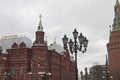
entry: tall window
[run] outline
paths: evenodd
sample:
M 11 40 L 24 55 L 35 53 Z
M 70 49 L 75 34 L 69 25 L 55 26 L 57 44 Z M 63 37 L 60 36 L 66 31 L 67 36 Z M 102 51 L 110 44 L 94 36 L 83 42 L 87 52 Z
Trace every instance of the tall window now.
M 24 68 L 23 66 L 20 66 L 19 74 L 21 74 L 19 75 L 23 74 Z
M 24 54 L 22 52 L 20 55 L 20 60 L 24 60 Z
M 11 71 L 13 75 L 15 75 L 15 71 L 16 71 L 14 66 L 13 68 L 12 66 Z

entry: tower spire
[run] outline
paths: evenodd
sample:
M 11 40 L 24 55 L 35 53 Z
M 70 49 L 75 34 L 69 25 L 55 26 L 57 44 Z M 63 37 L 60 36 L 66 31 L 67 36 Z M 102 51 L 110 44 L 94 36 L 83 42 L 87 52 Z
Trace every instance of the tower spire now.
M 44 33 L 42 24 L 41 17 L 42 19 L 42 15 L 39 15 L 40 20 L 38 26 L 38 30 L 36 32 L 36 39 L 34 44 L 44 44 Z
M 113 27 L 112 31 L 120 30 L 120 5 L 119 0 L 116 0 L 116 3 L 114 7 L 115 15 L 114 19 L 113 22 L 114 20 L 112 27 Z
M 119 5 L 119 0 L 116 0 L 116 4 L 114 5 Z
M 43 31 L 42 20 L 41 22 L 42 16 L 40 13 L 39 17 L 40 19 L 39 23 L 38 28 L 39 31 Z

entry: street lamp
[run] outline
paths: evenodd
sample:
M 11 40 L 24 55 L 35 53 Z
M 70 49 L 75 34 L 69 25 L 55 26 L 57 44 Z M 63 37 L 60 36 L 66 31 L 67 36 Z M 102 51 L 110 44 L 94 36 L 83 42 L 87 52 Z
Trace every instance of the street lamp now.
M 62 37 L 64 48 L 67 52 L 68 51 L 67 44 L 68 43 L 68 39 L 66 35 L 65 34 L 63 39 Z
M 85 80 L 88 80 L 88 75 L 87 68 L 85 68 Z
M 78 37 L 78 33 L 76 29 L 75 28 L 73 33 L 74 43 L 71 38 L 68 43 L 68 39 L 66 35 L 64 35 L 63 39 L 62 37 L 64 48 L 68 53 L 68 51 L 67 42 L 69 45 L 69 49 L 71 53 L 72 55 L 74 51 L 75 55 L 75 62 L 76 76 L 76 80 L 78 80 L 78 75 L 77 62 L 77 52 L 78 50 L 82 52 L 82 53 L 86 52 L 87 48 L 88 42 L 87 38 L 82 35 L 82 34 L 81 32 L 79 36 Z M 79 40 L 79 45 L 78 43 Z M 77 39 L 78 39 L 78 40 L 77 41 Z
M 83 80 L 83 72 L 82 71 L 80 72 L 81 76 L 81 80 Z

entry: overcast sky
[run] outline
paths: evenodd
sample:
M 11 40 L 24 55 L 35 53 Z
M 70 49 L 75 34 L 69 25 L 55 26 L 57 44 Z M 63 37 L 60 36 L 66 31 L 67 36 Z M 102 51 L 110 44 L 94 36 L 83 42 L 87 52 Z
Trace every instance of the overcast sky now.
M 84 54 L 78 53 L 78 63 L 79 71 L 84 70 L 85 67 L 89 67 L 97 63 L 98 64 L 105 64 L 105 56 L 107 53 L 106 44 L 108 43 L 109 39 L 109 25 L 112 25 L 114 16 L 114 8 L 115 0 L 0 0 L 0 36 L 11 35 L 25 35 L 31 39 L 33 42 L 35 38 L 35 32 L 37 29 L 39 21 L 39 14 L 42 14 L 42 23 L 44 28 L 45 34 L 47 37 L 48 44 L 52 43 L 56 37 L 56 43 L 63 45 L 62 44 L 62 38 L 66 33 L 69 38 L 72 38 L 72 33 L 75 27 L 77 29 L 79 33 L 81 32 L 88 38 L 89 42 L 88 51 Z

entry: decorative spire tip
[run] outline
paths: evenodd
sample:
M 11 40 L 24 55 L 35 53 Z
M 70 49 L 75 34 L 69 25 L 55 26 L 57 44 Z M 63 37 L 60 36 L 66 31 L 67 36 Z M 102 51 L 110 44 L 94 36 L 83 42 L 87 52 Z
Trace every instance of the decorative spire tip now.
M 111 28 L 111 25 L 108 26 Z
M 40 13 L 39 17 L 41 21 L 42 18 L 42 15 Z
M 38 27 L 38 30 L 43 31 L 42 20 L 41 22 L 42 15 L 40 13 L 39 17 L 40 19 Z
M 116 0 L 116 5 L 119 5 L 119 0 Z

